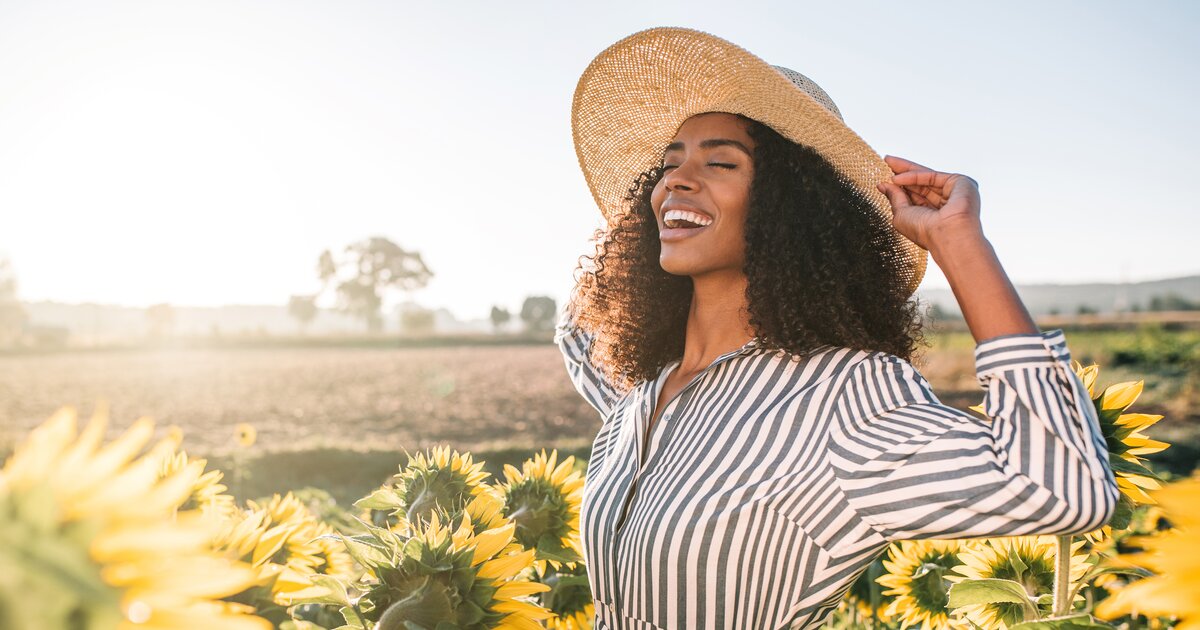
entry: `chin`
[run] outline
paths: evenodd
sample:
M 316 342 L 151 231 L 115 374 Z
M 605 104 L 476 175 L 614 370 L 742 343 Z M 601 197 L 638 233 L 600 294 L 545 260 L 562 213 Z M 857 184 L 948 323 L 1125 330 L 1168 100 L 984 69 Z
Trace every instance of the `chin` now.
M 674 275 L 685 276 L 693 276 L 706 270 L 706 266 L 703 261 L 698 261 L 686 256 L 680 256 L 669 255 L 660 257 L 660 265 L 664 271 Z

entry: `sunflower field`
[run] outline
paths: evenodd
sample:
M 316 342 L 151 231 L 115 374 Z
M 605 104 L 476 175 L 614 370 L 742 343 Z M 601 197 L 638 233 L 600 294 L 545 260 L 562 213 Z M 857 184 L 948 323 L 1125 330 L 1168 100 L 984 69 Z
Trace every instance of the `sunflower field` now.
M 410 456 L 397 473 L 346 511 L 332 513 L 291 492 L 240 502 L 228 493 L 224 474 L 183 450 L 180 430 L 154 442 L 154 421 L 142 417 L 115 440 L 105 441 L 109 412 L 102 404 L 81 429 L 74 408 L 66 406 L 28 434 L 0 469 L 0 628 L 7 630 L 198 629 L 365 630 L 590 628 L 593 610 L 578 531 L 584 467 L 571 456 L 559 462 L 557 451 L 535 453 L 519 467 L 505 465 L 503 480 L 493 480 L 470 455 L 439 446 Z M 829 625 L 835 628 L 1200 628 L 1200 477 L 1166 484 L 1140 457 L 1169 447 L 1145 433 L 1161 416 L 1130 412 L 1142 389 L 1140 380 L 1097 389 L 1098 367 L 1075 366 L 1098 410 L 1123 499 L 1109 525 L 1083 536 L 1032 536 L 950 541 L 922 540 L 896 542 L 855 581 Z M 237 440 L 246 447 L 256 441 L 254 426 L 238 425 Z

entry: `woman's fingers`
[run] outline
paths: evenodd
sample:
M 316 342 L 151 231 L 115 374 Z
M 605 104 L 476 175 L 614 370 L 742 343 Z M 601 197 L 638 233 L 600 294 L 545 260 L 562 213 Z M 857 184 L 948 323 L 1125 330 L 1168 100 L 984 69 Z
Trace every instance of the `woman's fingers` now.
M 877 183 L 877 189 L 887 197 L 895 209 L 898 209 L 911 204 L 906 191 L 902 188 L 889 182 Z
M 932 201 L 928 198 L 918 192 L 910 190 L 908 194 L 918 206 L 919 205 L 937 209 L 940 205 L 940 203 Z
M 924 186 L 941 188 L 951 175 L 949 174 L 931 170 L 921 171 L 916 171 L 910 170 L 905 172 L 897 173 L 891 177 L 891 181 L 899 185 L 910 186 Z
M 887 164 L 891 167 L 894 172 L 899 173 L 913 171 L 933 171 L 929 167 L 895 156 L 888 155 L 883 158 Z
M 948 199 L 967 197 L 971 197 L 971 186 L 963 185 L 954 185 L 949 194 Z M 969 180 L 976 190 L 978 189 L 978 185 L 976 181 L 968 176 L 964 175 L 958 175 L 961 177 Z

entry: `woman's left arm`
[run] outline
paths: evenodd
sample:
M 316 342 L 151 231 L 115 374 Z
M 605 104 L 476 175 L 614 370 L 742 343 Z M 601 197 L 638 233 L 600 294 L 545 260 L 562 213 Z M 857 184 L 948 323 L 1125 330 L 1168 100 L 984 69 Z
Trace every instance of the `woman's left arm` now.
M 835 409 L 831 458 L 843 491 L 862 517 L 888 539 L 930 537 L 953 538 L 995 535 L 1074 533 L 1093 530 L 1106 522 L 1115 507 L 1118 494 L 1096 412 L 1084 385 L 1070 367 L 1070 356 L 1062 330 L 1039 332 L 982 233 L 977 183 L 966 175 L 936 172 L 908 160 L 885 157 L 897 175 L 878 187 L 892 202 L 896 230 L 930 252 L 949 281 L 977 343 L 975 353 L 977 376 L 985 394 L 986 421 L 940 403 L 926 382 L 907 361 L 881 352 L 859 365 Z

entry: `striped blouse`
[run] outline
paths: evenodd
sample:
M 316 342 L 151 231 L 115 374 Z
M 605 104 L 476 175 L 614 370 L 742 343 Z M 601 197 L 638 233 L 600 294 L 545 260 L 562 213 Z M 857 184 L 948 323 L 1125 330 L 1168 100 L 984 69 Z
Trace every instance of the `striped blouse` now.
M 825 346 L 804 357 L 760 346 L 757 339 L 718 357 L 667 403 L 648 440 L 644 437 L 653 406 L 676 358 L 654 380 L 638 382 L 629 392 L 618 392 L 589 360 L 591 336 L 574 325 L 563 308 L 554 338 L 575 388 L 603 419 L 589 458 L 579 525 L 596 612 L 595 629 L 814 628 L 822 625 L 854 581 L 892 540 L 1081 533 L 1101 527 L 1112 514 L 1118 495 L 1094 408 L 1072 366 L 1062 330 L 994 337 L 977 344 L 974 353 L 978 381 L 984 389 L 987 419 L 943 405 L 913 365 L 895 355 Z

